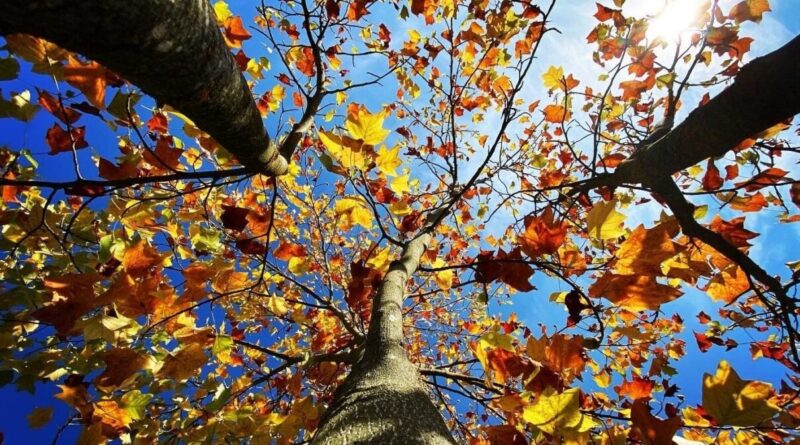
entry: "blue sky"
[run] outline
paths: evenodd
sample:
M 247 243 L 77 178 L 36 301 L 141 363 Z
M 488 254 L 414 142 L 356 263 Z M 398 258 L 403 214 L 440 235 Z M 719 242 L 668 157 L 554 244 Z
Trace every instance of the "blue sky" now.
M 695 316 L 701 310 L 712 315 L 719 308 L 704 293 L 688 290 L 685 296 L 662 307 L 666 317 L 677 312 L 686 322 L 687 358 L 679 362 L 676 382 L 693 404 L 699 400 L 702 372 L 712 372 L 722 358 L 742 367 L 742 377 L 749 379 L 759 379 L 778 384 L 784 372 L 783 367 L 768 360 L 752 361 L 746 346 L 727 352 L 717 346 L 704 355 L 700 353 L 691 335 L 692 331 L 704 331 Z M 553 21 L 562 33 L 556 38 L 544 40 L 524 97 L 543 97 L 546 93 L 539 80 L 541 74 L 551 65 L 560 65 L 580 79 L 590 84 L 603 71 L 591 61 L 591 48 L 585 44 L 585 37 L 596 23 L 592 15 L 595 9 L 593 0 L 563 0 L 554 10 Z M 12 384 L 1 389 L 2 413 L 0 417 L 0 429 L 5 435 L 5 443 L 44 443 L 52 440 L 54 433 L 71 414 L 67 405 L 51 398 L 58 390 L 51 384 L 39 384 L 35 395 L 15 391 Z M 69 155 L 48 156 L 43 136 L 54 120 L 41 111 L 29 124 L 9 119 L 0 119 L 0 144 L 14 148 L 27 147 L 41 162 L 41 177 L 52 180 L 74 180 L 74 173 Z M 769 212 L 748 217 L 748 228 L 761 234 L 750 253 L 770 271 L 788 273 L 785 262 L 797 258 L 791 256 L 796 251 L 798 231 L 797 225 L 777 225 Z M 772 13 L 767 14 L 760 25 L 745 24 L 743 33 L 756 38 L 748 60 L 775 49 L 800 32 L 800 7 L 796 0 L 771 0 Z M 552 292 L 564 290 L 556 283 L 539 276 L 533 280 L 539 290 L 514 296 L 510 304 L 499 306 L 493 303 L 489 308 L 490 313 L 508 314 L 514 312 L 532 328 L 540 323 L 550 326 L 563 326 L 566 314 L 562 307 L 546 301 Z M 117 156 L 115 136 L 95 120 L 87 120 L 90 149 L 77 152 L 82 166 L 93 166 L 92 155 L 110 158 Z M 31 73 L 25 65 L 18 80 L 0 81 L 0 89 L 6 99 L 11 92 L 30 90 L 34 95 L 37 87 L 54 90 L 53 80 L 48 77 Z M 44 429 L 33 431 L 28 429 L 25 417 L 35 406 L 54 407 L 53 420 Z M 394 91 L 391 87 L 367 94 L 354 93 L 352 99 L 361 102 L 374 109 L 393 99 Z M 660 211 L 657 205 L 653 205 L 629 214 L 628 226 L 632 228 L 640 222 L 650 226 Z M 626 4 L 638 13 L 653 13 L 658 10 L 659 1 L 645 0 L 629 0 Z M 235 13 L 247 18 L 254 15 L 253 2 L 231 0 L 230 4 Z M 257 44 L 258 36 L 244 45 L 249 56 L 265 55 L 273 60 L 273 68 L 277 62 Z M 60 443 L 73 443 L 79 431 L 77 427 L 66 428 Z M 690 93 L 685 102 L 689 105 L 681 111 L 684 116 L 699 99 L 699 93 Z M 502 215 L 493 227 L 500 227 L 498 235 L 511 219 Z M 424 25 L 413 18 L 404 24 L 406 30 Z M 793 159 L 786 159 L 785 170 L 796 171 Z M 392 20 L 391 10 L 377 16 L 385 20 Z M 141 111 L 153 103 L 145 98 L 140 104 Z M 274 122 L 267 121 L 267 127 L 275 134 Z M 369 70 L 369 66 L 359 66 L 359 73 Z M 93 172 L 93 168 L 84 168 L 84 172 Z M 272 86 L 268 80 L 261 85 Z M 716 210 L 711 206 L 709 216 Z

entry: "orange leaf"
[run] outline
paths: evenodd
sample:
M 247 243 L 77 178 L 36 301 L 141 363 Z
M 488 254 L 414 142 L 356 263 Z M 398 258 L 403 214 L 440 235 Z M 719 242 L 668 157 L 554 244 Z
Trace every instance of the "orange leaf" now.
M 150 269 L 161 264 L 165 256 L 160 255 L 157 250 L 145 241 L 141 241 L 135 245 L 128 248 L 125 252 L 122 261 L 123 268 L 133 277 L 141 277 L 148 273 Z
M 105 89 L 107 84 L 106 77 L 107 72 L 106 68 L 93 61 L 83 63 L 70 55 L 67 65 L 66 64 L 63 69 L 64 80 L 68 83 L 82 92 L 90 103 L 99 109 L 104 109 Z
M 632 311 L 651 310 L 657 309 L 660 305 L 673 300 L 681 296 L 684 292 L 667 285 L 657 283 L 655 277 L 643 275 L 616 275 L 612 273 L 607 273 L 589 287 L 589 295 L 596 298 L 604 297 L 616 305 Z
M 241 17 L 237 16 L 231 16 L 226 19 L 224 25 L 224 37 L 229 47 L 234 48 L 241 48 L 241 42 L 250 39 L 251 36 L 244 26 Z
M 779 168 L 772 167 L 760 173 L 747 181 L 736 183 L 736 186 L 743 186 L 747 192 L 752 192 L 771 185 L 778 184 L 781 180 L 788 172 Z
M 550 254 L 555 253 L 564 242 L 567 230 L 567 226 L 565 222 L 555 222 L 553 212 L 551 207 L 547 207 L 541 216 L 536 216 L 530 215 L 525 218 L 525 231 L 518 236 L 518 242 L 523 252 L 527 254 L 530 258 L 535 258 L 543 254 Z
M 632 381 L 623 380 L 622 384 L 614 388 L 620 397 L 628 397 L 633 400 L 649 398 L 656 383 L 648 379 L 639 377 L 634 375 Z
M 674 219 L 646 230 L 643 225 L 639 225 L 622 244 L 617 253 L 618 259 L 614 267 L 615 272 L 622 275 L 641 275 L 658 276 L 662 275 L 661 263 L 679 253 L 683 248 L 671 240 L 677 234 L 678 226 Z
M 280 260 L 287 261 L 294 257 L 305 257 L 307 254 L 304 247 L 300 245 L 289 242 L 283 241 L 280 245 L 273 253 L 274 257 Z
M 675 434 L 682 425 L 680 417 L 673 417 L 666 420 L 662 420 L 650 414 L 650 408 L 645 400 L 641 399 L 635 401 L 631 410 L 631 420 L 634 428 L 639 434 L 644 443 L 648 445 L 672 445 Z
M 565 120 L 569 119 L 569 113 L 565 107 L 558 105 L 550 104 L 552 105 L 548 105 L 542 110 L 545 116 L 545 121 L 553 123 L 560 123 Z
M 711 279 L 706 287 L 706 291 L 713 300 L 730 303 L 743 293 L 750 289 L 750 283 L 746 274 L 741 268 L 734 264 L 732 264 Z
M 734 6 L 730 11 L 728 15 L 731 18 L 735 20 L 736 24 L 739 24 L 744 21 L 748 21 L 760 22 L 764 12 L 768 12 L 771 11 L 768 0 L 744 0 Z

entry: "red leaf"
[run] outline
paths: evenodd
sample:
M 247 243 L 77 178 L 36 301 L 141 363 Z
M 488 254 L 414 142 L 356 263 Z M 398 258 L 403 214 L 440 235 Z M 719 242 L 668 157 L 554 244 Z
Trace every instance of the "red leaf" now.
M 88 143 L 84 140 L 85 134 L 85 127 L 74 127 L 68 132 L 60 127 L 57 123 L 46 132 L 46 141 L 50 149 L 50 154 L 53 155 L 63 152 L 69 152 L 74 148 L 75 150 L 88 147 Z
M 247 217 L 249 213 L 249 209 L 240 207 L 223 205 L 224 210 L 220 218 L 225 228 L 237 231 L 243 231 L 248 224 Z
M 711 158 L 708 161 L 706 172 L 702 180 L 703 189 L 707 191 L 714 191 L 719 189 L 723 185 L 724 181 L 721 177 L 719 171 Z

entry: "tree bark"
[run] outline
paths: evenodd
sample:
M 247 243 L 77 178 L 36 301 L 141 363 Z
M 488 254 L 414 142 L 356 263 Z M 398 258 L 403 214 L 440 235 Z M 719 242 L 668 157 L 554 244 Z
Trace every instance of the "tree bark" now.
M 425 234 L 411 241 L 404 250 L 400 259 L 392 263 L 374 299 L 371 319 L 363 355 L 339 388 L 312 442 L 313 445 L 372 444 L 402 444 L 451 445 L 457 443 L 449 431 L 439 411 L 426 392 L 418 370 L 407 358 L 403 345 L 402 307 L 407 280 L 414 273 L 431 235 Z
M 624 162 L 610 175 L 600 176 L 586 183 L 581 189 L 586 189 L 602 186 L 614 187 L 626 183 L 652 183 L 711 157 L 721 156 L 746 139 L 800 113 L 800 35 L 780 48 L 764 56 L 755 59 L 743 67 L 732 85 L 704 105 L 692 111 L 684 121 L 661 138 L 641 150 Z
M 0 16 L 0 34 L 25 33 L 43 38 L 69 50 L 83 54 L 116 72 L 162 103 L 168 104 L 181 111 L 236 157 L 248 169 L 269 175 L 280 175 L 286 172 L 287 162 L 270 142 L 251 93 L 226 44 L 216 22 L 214 12 L 207 0 L 8 0 L 3 3 L 3 12 Z

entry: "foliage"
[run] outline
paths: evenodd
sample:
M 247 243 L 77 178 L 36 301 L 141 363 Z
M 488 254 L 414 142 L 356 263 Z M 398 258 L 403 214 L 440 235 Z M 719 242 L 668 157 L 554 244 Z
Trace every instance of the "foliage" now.
M 559 66 L 541 67 L 543 90 L 532 75 L 540 42 L 560 38 L 550 14 L 564 2 L 419 0 L 408 2 L 306 0 L 262 6 L 240 17 L 222 0 L 213 5 L 219 25 L 276 141 L 316 102 L 314 130 L 303 137 L 286 176 L 266 177 L 237 167 L 236 159 L 177 110 L 154 102 L 117 74 L 43 40 L 20 34 L 6 36 L 0 79 L 34 78 L 38 88 L 0 94 L 0 118 L 17 121 L 35 142 L 0 148 L 2 191 L 1 381 L 31 393 L 42 379 L 60 387 L 56 398 L 74 408 L 85 444 L 122 438 L 136 442 L 249 440 L 258 443 L 293 443 L 310 438 L 352 364 L 358 359 L 370 321 L 373 295 L 405 244 L 429 228 L 433 236 L 409 285 L 404 313 L 405 347 L 455 435 L 472 444 L 585 443 L 670 444 L 675 434 L 704 443 L 769 443 L 796 440 L 799 421 L 796 299 L 788 297 L 798 284 L 797 263 L 767 275 L 781 277 L 779 293 L 745 261 L 758 237 L 751 220 L 767 208 L 771 222 L 797 222 L 800 190 L 781 157 L 796 159 L 786 121 L 744 141 L 725 155 L 670 175 L 695 207 L 694 217 L 740 255 L 728 255 L 687 229 L 649 184 L 583 189 L 583 185 L 629 160 L 674 121 L 689 91 L 708 102 L 715 87 L 736 78 L 752 42 L 740 24 L 759 21 L 770 10 L 766 0 L 703 2 L 693 26 L 676 43 L 648 33 L 649 18 L 630 15 L 623 0 L 595 7 L 596 25 L 586 39 L 604 73 L 599 79 L 578 79 Z M 789 376 L 780 387 L 741 378 L 726 360 L 714 375 L 694 376 L 703 400 L 686 400 L 674 382 L 678 362 L 686 355 L 721 348 L 750 348 L 753 359 L 778 362 Z M 565 313 L 536 327 L 499 308 L 513 299 L 517 311 L 545 307 L 546 293 L 537 289 L 556 289 L 549 304 Z M 715 301 L 715 314 L 673 314 L 669 305 L 688 296 Z M 56 421 L 46 406 L 27 416 L 32 429 Z M 699 352 L 687 339 L 685 317 L 696 315 L 707 330 L 693 333 Z M 58 183 L 49 176 L 70 169 L 73 179 Z M 650 219 L 638 217 L 648 207 L 661 215 Z

